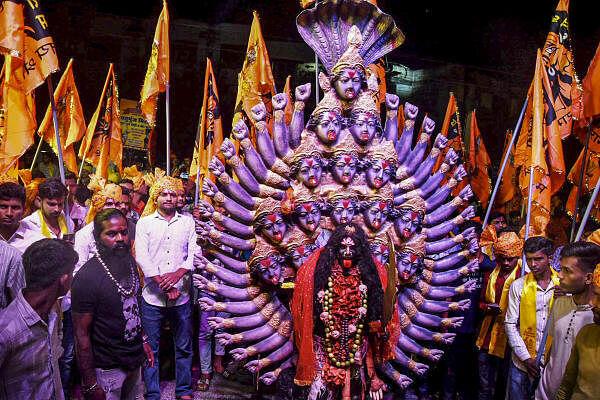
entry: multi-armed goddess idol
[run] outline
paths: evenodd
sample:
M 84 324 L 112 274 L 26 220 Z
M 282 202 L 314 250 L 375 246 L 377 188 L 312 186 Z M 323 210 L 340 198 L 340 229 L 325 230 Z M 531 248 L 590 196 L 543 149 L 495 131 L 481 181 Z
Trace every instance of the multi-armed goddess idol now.
M 454 150 L 441 154 L 448 141 L 443 135 L 434 135 L 435 123 L 426 116 L 414 147 L 413 135 L 419 108 L 406 102 L 403 119 L 398 117 L 399 96 L 386 94 L 386 119 L 383 125 L 376 93 L 379 85 L 368 66 L 403 43 L 404 36 L 391 18 L 369 2 L 360 0 L 326 0 L 298 15 L 297 26 L 302 38 L 316 52 L 328 75 L 321 73 L 319 83 L 324 94 L 305 125 L 305 102 L 312 91 L 309 83 L 295 89 L 294 113 L 290 125 L 285 124 L 284 109 L 289 98 L 283 93 L 272 97 L 274 123 L 270 132 L 265 105 L 257 103 L 250 116 L 256 132 L 256 145 L 250 140 L 248 127 L 242 121 L 234 127 L 233 138 L 239 142 L 240 155 L 232 141 L 226 140 L 220 149 L 236 180 L 216 156 L 209 165 L 216 182 L 204 181 L 203 192 L 212 202 L 202 202 L 197 227 L 204 244 L 204 256 L 196 260 L 197 267 L 218 277 L 219 285 L 196 274 L 195 285 L 226 300 L 217 302 L 208 297 L 199 299 L 203 309 L 228 312 L 230 318 L 211 318 L 211 327 L 224 329 L 217 339 L 231 349 L 230 353 L 265 384 L 273 384 L 284 369 L 293 368 L 302 393 L 310 399 L 362 399 L 369 392 L 372 398 L 382 398 L 383 382 L 405 389 L 412 381 L 410 374 L 423 375 L 431 363 L 438 361 L 455 336 L 450 331 L 461 323 L 462 317 L 443 318 L 450 311 L 458 312 L 469 306 L 468 300 L 451 301 L 454 297 L 474 289 L 474 282 L 461 279 L 478 268 L 473 258 L 478 249 L 474 230 L 460 227 L 475 214 L 467 204 L 473 193 L 468 185 L 453 197 L 454 189 L 466 174 Z M 247 262 L 237 255 L 243 252 L 252 252 Z

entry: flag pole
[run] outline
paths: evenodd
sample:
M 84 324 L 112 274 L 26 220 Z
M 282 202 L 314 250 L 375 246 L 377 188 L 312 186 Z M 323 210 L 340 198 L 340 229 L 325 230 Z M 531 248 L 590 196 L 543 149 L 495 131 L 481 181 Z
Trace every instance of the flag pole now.
M 577 193 L 574 213 L 572 223 L 570 237 L 570 241 L 572 242 L 575 235 L 576 230 L 576 226 L 579 214 L 580 198 L 582 194 L 582 189 L 583 181 L 586 169 L 587 159 L 587 154 L 589 149 L 589 145 L 592 129 L 592 121 L 589 122 L 586 138 L 579 180 L 579 184 L 577 188 Z
M 598 179 L 594 190 L 589 201 L 588 205 L 584 214 L 574 241 L 579 241 L 583 235 L 584 229 L 593 207 L 596 199 L 600 190 L 600 179 Z
M 315 97 L 316 101 L 315 105 L 319 104 L 320 98 L 319 100 L 320 95 L 319 90 L 319 61 L 317 53 L 315 51 Z M 319 2 L 319 0 L 316 0 L 314 6 L 315 10 L 316 9 Z
M 525 236 L 524 240 L 526 241 L 529 237 L 529 231 L 531 220 L 532 199 L 533 193 L 533 180 L 534 182 L 533 175 L 534 173 L 533 162 L 530 167 L 530 172 L 528 194 L 527 209 L 525 231 Z M 525 276 L 525 269 L 526 263 L 525 252 L 522 256 L 522 261 L 521 276 Z
M 54 91 L 51 74 L 46 79 L 52 112 L 52 116 L 55 135 L 55 139 L 57 150 L 59 171 L 60 175 L 61 182 L 66 185 L 63 154 L 61 140 L 59 132 L 59 127 L 57 115 L 57 110 L 54 98 Z M 73 231 L 73 227 L 71 226 L 70 211 L 67 197 L 65 201 L 64 212 L 67 225 L 67 230 L 70 235 Z
M 528 102 L 528 98 L 526 97 L 512 136 L 511 141 L 504 156 L 497 178 L 489 203 L 486 212 L 484 220 L 482 226 L 482 231 L 487 226 L 488 222 L 491 212 L 501 181 L 504 172 L 512 149 L 522 125 L 523 118 L 527 107 Z
M 170 156 L 170 86 L 168 82 L 166 84 L 166 100 L 165 104 L 166 108 L 166 173 L 169 177 L 171 173 Z
M 42 146 L 43 139 L 41 136 L 37 147 L 33 160 L 30 167 L 30 170 L 33 171 L 33 169 L 38 157 Z

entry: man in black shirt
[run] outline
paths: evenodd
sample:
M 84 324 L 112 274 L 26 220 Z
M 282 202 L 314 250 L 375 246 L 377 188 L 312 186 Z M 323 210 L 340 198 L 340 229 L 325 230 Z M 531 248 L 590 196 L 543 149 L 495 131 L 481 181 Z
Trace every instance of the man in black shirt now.
M 84 394 L 87 399 L 137 399 L 143 396 L 143 385 L 141 379 L 141 367 L 145 359 L 151 366 L 154 361 L 153 354 L 143 335 L 140 316 L 139 297 L 141 293 L 140 283 L 134 258 L 130 255 L 130 244 L 127 220 L 123 213 L 116 209 L 106 209 L 97 214 L 94 220 L 94 236 L 98 253 L 85 263 L 74 279 L 72 287 L 72 305 L 78 363 L 82 375 Z

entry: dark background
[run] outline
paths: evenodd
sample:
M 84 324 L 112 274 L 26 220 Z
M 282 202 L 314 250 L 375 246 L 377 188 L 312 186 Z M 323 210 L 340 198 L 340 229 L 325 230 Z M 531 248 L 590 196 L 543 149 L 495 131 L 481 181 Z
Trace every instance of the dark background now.
M 514 126 L 534 69 L 536 49 L 543 45 L 557 1 L 531 0 L 491 2 L 421 0 L 417 1 L 379 0 L 379 7 L 393 16 L 406 36 L 406 42 L 387 57 L 389 63 L 400 63 L 414 70 L 424 71 L 420 89 L 401 99 L 418 105 L 441 125 L 449 91 L 455 92 L 463 116 L 473 108 L 477 108 L 479 125 L 491 157 L 497 163 L 499 159 L 505 130 Z M 263 33 L 271 57 L 277 88 L 281 91 L 286 76 L 291 74 L 294 86 L 313 79 L 308 75 L 297 74 L 296 68 L 299 63 L 313 61 L 312 53 L 306 45 L 301 44 L 294 60 L 279 53 L 272 43 L 302 43 L 295 27 L 295 17 L 301 11 L 298 0 L 170 0 L 169 4 L 172 36 L 171 110 L 172 146 L 179 158 L 190 157 L 200 110 L 205 65 L 204 58 L 210 56 L 213 60 L 222 106 L 224 130 L 229 132 L 237 85 L 235 74 L 242 68 L 253 9 L 259 11 Z M 156 22 L 162 6 L 161 0 L 45 0 L 44 5 L 61 64 L 65 66 L 70 56 L 75 58 L 74 71 L 87 121 L 96 107 L 109 62 L 114 62 L 121 98 L 139 99 Z M 583 77 L 600 38 L 600 2 L 593 0 L 572 0 L 570 7 L 570 26 L 577 73 Z M 212 36 L 228 23 L 245 25 L 245 33 L 237 36 L 237 45 L 218 48 L 211 46 Z M 156 132 L 158 161 L 164 163 L 164 99 L 163 95 L 159 101 Z M 45 90 L 38 89 L 38 113 L 43 113 L 47 102 Z M 195 25 L 209 26 L 191 38 L 185 33 Z M 567 146 L 567 159 L 572 160 L 579 149 L 575 146 Z M 121 38 L 109 33 L 120 28 L 124 29 Z M 204 47 L 195 44 L 202 40 L 207 43 Z

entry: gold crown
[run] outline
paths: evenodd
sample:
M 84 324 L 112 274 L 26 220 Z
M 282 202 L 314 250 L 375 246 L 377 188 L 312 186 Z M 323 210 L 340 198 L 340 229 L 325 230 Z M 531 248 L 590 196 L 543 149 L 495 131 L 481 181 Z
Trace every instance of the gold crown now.
M 374 142 L 368 152 L 368 157 L 372 159 L 379 159 L 388 161 L 392 162 L 396 162 L 398 158 L 393 142 L 385 139 L 378 142 Z
M 346 154 L 351 154 L 357 156 L 362 152 L 362 148 L 356 143 L 354 139 L 350 133 L 346 131 L 342 135 L 340 140 L 333 150 L 333 155 Z
M 408 209 L 419 213 L 424 215 L 426 211 L 426 203 L 421 197 L 417 196 L 411 198 L 403 203 L 397 208 L 402 209 Z
M 300 246 L 309 244 L 313 243 L 313 239 L 305 234 L 302 230 L 295 226 L 289 235 L 285 243 L 284 247 L 288 253 L 293 251 Z
M 316 106 L 311 115 L 312 116 L 317 116 L 325 112 L 331 111 L 336 113 L 340 115 L 342 114 L 342 103 L 338 98 L 334 90 L 325 91 L 324 97 L 322 99 Z
M 292 166 L 305 158 L 317 156 L 321 156 L 321 149 L 322 147 L 316 135 L 311 132 L 303 131 L 302 137 L 300 145 L 295 149 L 291 161 Z
M 344 186 L 337 184 L 333 184 L 323 188 L 324 189 L 321 194 L 325 196 L 327 200 L 332 201 L 343 199 L 349 199 L 358 200 L 363 193 L 357 187 L 350 185 Z
M 269 198 L 262 199 L 258 202 L 257 206 L 254 212 L 254 217 L 253 221 L 256 222 L 264 215 L 272 213 L 281 212 L 281 201 L 268 197 Z
M 425 257 L 426 251 L 426 239 L 425 235 L 414 235 L 410 240 L 404 243 L 400 251 L 403 252 L 409 252 L 421 258 Z
M 392 187 L 389 183 L 378 190 L 370 193 L 366 198 L 367 201 L 373 201 L 377 200 L 382 201 L 386 201 L 393 202 L 394 198 L 394 195 Z
M 292 187 L 293 191 L 292 198 L 293 206 L 300 204 L 319 201 L 318 193 L 308 188 L 300 183 L 292 183 L 291 187 Z
M 256 263 L 262 260 L 267 258 L 271 255 L 275 254 L 279 254 L 278 250 L 273 246 L 268 243 L 263 239 L 257 236 L 256 244 L 254 249 L 248 261 L 248 266 L 251 267 Z
M 0 184 L 9 183 L 18 183 L 18 179 L 17 177 L 6 174 L 2 174 L 1 176 L 0 174 Z
M 365 72 L 364 60 L 360 55 L 359 50 L 363 43 L 362 35 L 359 29 L 356 25 L 353 25 L 350 30 L 347 39 L 348 47 L 339 59 L 333 68 L 331 73 L 335 74 L 346 68 L 352 68 L 359 69 Z
M 352 113 L 370 113 L 374 115 L 380 121 L 380 117 L 379 108 L 373 97 L 373 96 L 370 90 L 366 91 L 362 91 L 356 101 L 353 105 L 351 109 Z

